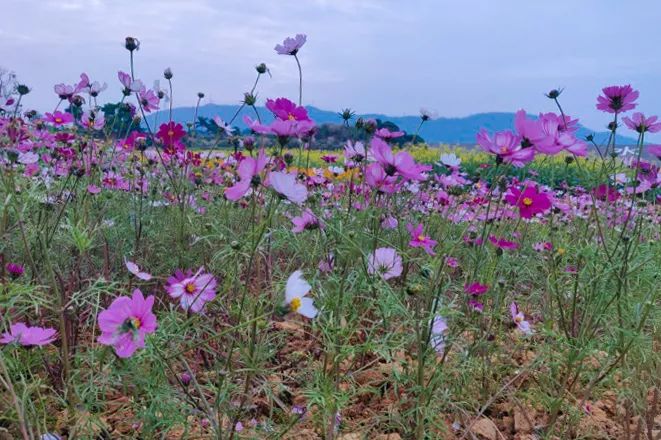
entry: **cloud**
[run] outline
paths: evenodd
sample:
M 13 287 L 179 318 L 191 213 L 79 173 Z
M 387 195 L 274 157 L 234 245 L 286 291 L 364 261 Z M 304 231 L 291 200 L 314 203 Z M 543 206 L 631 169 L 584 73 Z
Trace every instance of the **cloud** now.
M 73 82 L 82 71 L 110 85 L 105 98 L 115 100 L 121 92 L 115 76 L 118 69 L 128 70 L 128 52 L 121 47 L 125 35 L 137 36 L 143 44 L 136 58 L 137 75 L 150 85 L 168 65 L 175 71 L 174 105 L 194 104 L 197 91 L 203 91 L 217 102 L 236 103 L 254 80 L 254 65 L 264 61 L 271 69 L 274 78 L 265 78 L 258 93 L 261 97 L 297 94 L 297 67 L 291 58 L 274 54 L 273 45 L 298 32 L 308 33 L 308 42 L 302 52 L 306 102 L 331 110 L 349 106 L 362 112 L 415 113 L 421 105 L 437 109 L 442 116 L 457 116 L 486 111 L 513 111 L 523 106 L 531 112 L 554 110 L 542 94 L 552 87 L 565 87 L 563 102 L 571 114 L 580 117 L 589 126 L 602 127 L 606 118 L 594 110 L 594 100 L 601 86 L 616 83 L 630 83 L 641 90 L 641 109 L 652 110 L 652 103 L 661 102 L 661 88 L 654 79 L 661 75 L 661 59 L 651 56 L 661 36 L 655 21 L 661 11 L 661 4 L 654 0 L 640 0 L 635 7 L 617 0 L 558 0 L 551 2 L 472 0 L 414 0 L 407 2 L 391 0 L 280 0 L 276 2 L 247 0 L 3 0 L 0 28 L 1 65 L 14 70 L 34 90 L 28 102 L 43 111 L 53 107 L 57 99 L 51 88 L 56 82 Z

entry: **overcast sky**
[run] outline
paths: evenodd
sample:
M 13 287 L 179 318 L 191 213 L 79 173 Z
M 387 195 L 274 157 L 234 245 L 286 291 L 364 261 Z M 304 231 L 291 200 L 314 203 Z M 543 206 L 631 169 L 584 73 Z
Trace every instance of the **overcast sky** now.
M 297 96 L 297 69 L 292 57 L 277 55 L 272 48 L 287 36 L 306 32 L 309 41 L 299 53 L 304 72 L 304 103 L 335 111 L 348 106 L 360 112 L 377 112 L 393 115 L 416 114 L 421 106 L 436 110 L 440 116 L 462 116 L 480 112 L 525 109 L 532 113 L 555 110 L 543 94 L 553 87 L 566 88 L 561 98 L 566 111 L 592 129 L 602 129 L 609 119 L 593 107 L 601 86 L 630 83 L 641 92 L 639 110 L 652 114 L 661 112 L 661 0 L 556 0 L 552 1 L 504 0 L 139 0 L 0 0 L 0 66 L 14 70 L 20 79 L 33 88 L 26 105 L 43 110 L 52 109 L 58 100 L 51 87 L 58 82 L 74 83 L 83 70 L 93 79 L 110 84 L 104 100 L 117 100 L 121 93 L 116 70 L 128 70 L 128 53 L 123 47 L 124 36 L 135 36 L 143 43 L 136 59 L 137 76 L 150 86 L 168 65 L 174 70 L 174 105 L 192 105 L 197 91 L 203 91 L 212 103 L 236 103 L 254 80 L 254 65 L 264 61 L 274 74 L 260 85 L 259 97 Z

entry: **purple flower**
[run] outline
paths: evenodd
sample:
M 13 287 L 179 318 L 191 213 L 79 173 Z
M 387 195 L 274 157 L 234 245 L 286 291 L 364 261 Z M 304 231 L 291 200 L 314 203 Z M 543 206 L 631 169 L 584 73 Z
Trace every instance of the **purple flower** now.
M 204 268 L 200 267 L 194 275 L 191 275 L 192 271 L 187 271 L 185 276 L 180 270 L 173 276 L 168 279 L 168 283 L 165 288 L 169 295 L 173 298 L 179 298 L 181 307 L 186 311 L 190 310 L 197 313 L 202 311 L 206 303 L 212 300 L 216 297 L 216 290 L 217 282 L 215 278 L 212 274 L 204 272 Z
M 285 55 L 296 55 L 300 49 L 306 42 L 307 38 L 305 34 L 297 34 L 294 38 L 288 37 L 284 40 L 282 44 L 276 45 L 274 49 L 278 54 Z
M 23 346 L 43 346 L 52 343 L 57 337 L 57 333 L 55 329 L 38 327 L 30 327 L 23 323 L 17 323 L 10 326 L 10 331 L 2 334 L 2 338 L 0 338 L 0 344 L 4 344 L 17 343 Z
M 639 96 L 639 92 L 633 89 L 629 84 L 625 86 L 611 86 L 602 89 L 603 95 L 598 96 L 597 101 L 596 108 L 605 112 L 612 113 L 621 113 L 635 108 L 637 104 L 635 102 Z
M 503 238 L 499 238 L 493 235 L 490 235 L 488 239 L 495 246 L 500 249 L 509 250 L 514 250 L 518 248 L 519 247 L 518 243 L 511 241 L 509 241 Z
M 152 312 L 154 296 L 149 296 L 145 299 L 140 289 L 135 289 L 131 298 L 124 296 L 118 297 L 111 303 L 110 307 L 99 314 L 98 319 L 99 327 L 102 333 L 98 338 L 99 344 L 113 346 L 117 355 L 122 358 L 128 358 L 139 348 L 144 348 L 146 335 L 155 332 L 157 325 L 156 317 Z
M 646 118 L 644 114 L 639 112 L 633 114 L 632 118 L 624 117 L 623 120 L 627 127 L 640 133 L 648 132 L 655 133 L 661 131 L 661 122 L 657 122 L 658 116 L 653 116 Z
M 401 257 L 397 253 L 395 249 L 391 248 L 378 248 L 368 257 L 368 273 L 374 275 L 379 275 L 385 280 L 400 276 L 403 270 Z

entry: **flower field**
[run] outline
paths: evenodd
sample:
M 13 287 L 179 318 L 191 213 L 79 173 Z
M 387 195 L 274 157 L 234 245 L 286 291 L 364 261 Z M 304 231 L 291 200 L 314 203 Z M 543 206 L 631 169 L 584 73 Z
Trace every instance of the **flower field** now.
M 56 84 L 52 112 L 30 112 L 30 87 L 21 84 L 0 107 L 0 439 L 489 439 L 661 439 L 660 357 L 661 237 L 661 146 L 649 145 L 644 136 L 661 130 L 661 122 L 635 111 L 644 94 L 627 85 L 606 87 L 594 103 L 612 134 L 605 144 L 576 137 L 578 120 L 564 112 L 559 89 L 546 94 L 558 111 L 533 117 L 519 110 L 512 130 L 476 133 L 475 149 L 427 146 L 420 143 L 394 144 L 403 133 L 342 113 L 355 136 L 331 150 L 315 150 L 316 125 L 303 105 L 305 35 L 300 34 L 274 47 L 298 72 L 299 96 L 265 100 L 273 122 L 263 122 L 256 105 L 260 79 L 269 69 L 260 63 L 253 88 L 243 96 L 245 132 L 216 117 L 212 148 L 201 148 L 199 125 L 169 119 L 152 127 L 150 113 L 172 109 L 178 78 L 169 68 L 152 89 L 140 75 L 140 54 L 150 49 L 134 38 L 126 38 L 126 64 L 110 87 L 83 75 L 74 84 Z M 638 137 L 637 156 L 624 159 L 615 154 L 617 133 Z M 111 112 L 101 112 L 101 101 L 118 102 Z M 431 115 L 422 111 L 419 132 Z

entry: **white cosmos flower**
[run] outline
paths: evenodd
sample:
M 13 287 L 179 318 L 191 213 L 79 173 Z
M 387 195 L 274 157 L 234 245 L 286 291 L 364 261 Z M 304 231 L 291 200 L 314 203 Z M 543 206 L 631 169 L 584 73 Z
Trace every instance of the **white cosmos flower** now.
M 302 278 L 302 272 L 298 270 L 291 274 L 286 283 L 285 300 L 289 306 L 291 311 L 298 313 L 308 318 L 315 318 L 319 311 L 314 306 L 312 298 L 306 297 L 306 295 L 311 291 L 311 286 L 307 281 Z
M 461 163 L 461 159 L 458 157 L 453 153 L 448 153 L 450 154 L 441 154 L 440 158 L 439 165 L 444 165 L 450 168 L 457 168 L 459 167 Z

